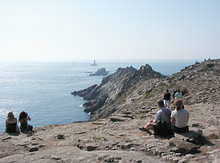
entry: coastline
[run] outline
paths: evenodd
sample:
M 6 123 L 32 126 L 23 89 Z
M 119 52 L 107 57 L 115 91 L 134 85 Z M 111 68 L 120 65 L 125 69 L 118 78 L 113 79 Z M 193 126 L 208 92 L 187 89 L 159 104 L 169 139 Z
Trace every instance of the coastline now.
M 1 147 L 0 152 L 1 156 L 0 161 L 5 163 L 13 161 L 18 162 L 69 162 L 73 161 L 78 162 L 118 162 L 122 161 L 133 162 L 218 162 L 220 158 L 220 137 L 219 118 L 220 114 L 219 87 L 220 60 L 211 60 L 189 66 L 177 73 L 167 78 L 143 78 L 139 70 L 136 71 L 130 70 L 134 73 L 122 73 L 129 74 L 136 80 L 119 80 L 122 81 L 128 81 L 131 83 L 119 88 L 124 94 L 119 93 L 119 96 L 111 96 L 110 102 L 105 102 L 104 105 L 97 109 L 95 114 L 98 118 L 93 121 L 85 122 L 75 122 L 70 124 L 58 125 L 52 125 L 36 128 L 36 132 L 31 136 L 22 134 L 18 136 L 12 136 L 5 134 L 0 137 L 0 143 Z M 183 86 L 187 88 L 189 92 L 184 98 L 185 106 L 190 113 L 190 119 L 189 126 L 191 132 L 185 135 L 175 134 L 175 137 L 170 139 L 162 139 L 141 131 L 138 128 L 143 126 L 148 120 L 153 118 L 158 109 L 155 105 L 155 101 L 162 98 L 162 93 L 168 88 L 178 87 Z M 109 85 L 116 80 L 102 80 L 105 81 L 95 90 L 100 90 L 102 87 L 106 91 Z M 122 86 L 127 82 L 118 82 L 116 86 Z M 97 95 L 93 97 L 100 97 L 96 91 L 92 91 Z M 110 90 L 108 95 L 114 94 Z M 124 71 L 128 69 L 124 69 L 118 72 Z M 111 108 L 114 108 L 114 112 L 112 112 Z M 122 75 L 122 78 L 127 77 Z M 107 78 L 111 79 L 117 78 Z
M 118 67 L 125 67 L 133 64 L 135 68 L 139 68 L 142 63 L 131 64 L 133 63 L 115 63 L 111 64 L 107 63 L 100 63 L 95 67 L 90 66 L 88 63 L 80 64 L 82 63 L 73 64 L 69 62 L 60 63 L 62 62 L 49 63 L 27 62 L 15 63 L 2 64 L 1 79 L 1 89 L 2 93 L 0 97 L 1 98 L 0 107 L 0 131 L 4 131 L 4 125 L 6 116 L 9 111 L 13 111 L 16 116 L 23 110 L 29 113 L 32 118 L 32 125 L 36 127 L 51 124 L 71 123 L 73 121 L 87 119 L 87 114 L 85 114 L 79 104 L 85 103 L 78 97 L 72 97 L 70 94 L 71 90 L 77 90 L 82 89 L 94 84 L 101 83 L 102 77 L 89 77 L 87 71 L 95 72 L 100 67 L 104 67 L 112 73 L 115 72 Z M 162 64 L 155 61 L 155 65 L 160 72 L 167 67 L 167 72 L 173 72 L 176 66 L 172 64 Z M 184 62 L 176 68 L 179 69 L 189 64 Z

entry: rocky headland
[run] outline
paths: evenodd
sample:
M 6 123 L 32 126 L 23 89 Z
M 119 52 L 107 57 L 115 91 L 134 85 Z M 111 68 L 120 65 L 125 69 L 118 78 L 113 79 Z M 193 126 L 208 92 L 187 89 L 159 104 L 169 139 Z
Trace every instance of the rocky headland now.
M 120 68 L 114 73 L 104 78 L 100 85 L 94 85 L 84 90 L 72 92 L 73 95 L 77 95 L 82 97 L 88 101 L 84 104 L 86 112 L 90 112 L 92 121 L 62 125 L 54 125 L 36 128 L 34 135 L 29 135 L 21 134 L 17 136 L 9 135 L 5 133 L 0 136 L 0 162 L 4 163 L 19 162 L 32 162 L 37 163 L 46 162 L 50 163 L 93 162 L 116 162 L 124 163 L 131 162 L 135 163 L 154 162 L 213 162 L 217 163 L 220 162 L 220 80 L 220 60 L 206 60 L 206 61 L 189 66 L 179 72 L 168 77 L 156 72 L 148 65 L 142 66 L 138 71 L 132 67 L 124 68 Z M 172 90 L 179 88 L 184 92 L 184 98 L 185 108 L 190 111 L 189 133 L 183 135 L 175 134 L 175 138 L 167 139 L 158 138 L 141 131 L 138 128 L 143 126 L 147 121 L 153 118 L 158 109 L 156 105 L 157 101 L 162 98 L 165 90 L 168 89 Z

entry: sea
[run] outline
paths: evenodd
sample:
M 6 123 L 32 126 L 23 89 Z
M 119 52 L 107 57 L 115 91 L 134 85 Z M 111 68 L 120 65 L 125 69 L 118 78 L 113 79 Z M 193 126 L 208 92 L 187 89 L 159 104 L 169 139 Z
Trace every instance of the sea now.
M 94 72 L 100 68 L 105 67 L 110 74 L 115 72 L 120 67 L 132 66 L 138 68 L 142 65 L 146 64 L 149 62 L 137 63 L 98 63 L 97 66 L 93 66 L 89 63 L 61 62 L 50 62 L 39 63 L 17 62 L 19 63 L 11 62 L 6 63 L 1 61 L 0 66 L 0 132 L 4 132 L 5 128 L 5 122 L 8 112 L 12 111 L 17 118 L 21 111 L 27 111 L 31 119 L 30 124 L 35 127 L 56 124 L 64 124 L 79 121 L 85 121 L 89 120 L 89 115 L 83 111 L 82 105 L 85 101 L 80 97 L 70 95 L 72 91 L 80 90 L 88 87 L 94 84 L 99 84 L 102 80 L 103 76 L 89 76 L 89 74 Z M 158 61 L 156 62 L 149 63 L 154 69 L 166 75 L 170 75 L 193 63 L 193 61 L 165 61 L 167 62 Z

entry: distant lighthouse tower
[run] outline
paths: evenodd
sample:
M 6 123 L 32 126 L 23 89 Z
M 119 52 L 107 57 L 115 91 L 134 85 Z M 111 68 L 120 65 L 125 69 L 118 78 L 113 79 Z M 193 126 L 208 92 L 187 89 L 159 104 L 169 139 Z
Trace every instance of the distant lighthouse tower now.
M 93 66 L 97 66 L 96 60 L 94 59 L 92 64 L 90 65 Z

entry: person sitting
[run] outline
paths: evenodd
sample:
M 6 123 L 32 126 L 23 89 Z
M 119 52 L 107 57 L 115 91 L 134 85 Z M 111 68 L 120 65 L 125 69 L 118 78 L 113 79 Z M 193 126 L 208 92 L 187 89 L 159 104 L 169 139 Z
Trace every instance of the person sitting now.
M 171 117 L 171 123 L 173 126 L 173 128 L 174 132 L 179 133 L 184 133 L 189 131 L 188 125 L 189 117 L 189 112 L 185 109 L 184 108 L 183 101 L 181 100 L 177 100 L 175 103 L 175 108 L 176 108 L 173 112 L 172 110 Z
M 169 90 L 166 90 L 165 94 L 164 95 L 164 103 L 167 108 L 168 106 L 169 108 L 171 99 L 171 95 L 169 91 Z
M 18 129 L 17 124 L 17 120 L 14 116 L 13 112 L 9 112 L 6 120 L 6 132 L 9 133 L 18 133 L 19 132 Z
M 171 110 L 165 107 L 163 100 L 159 100 L 161 101 L 158 101 L 158 105 L 160 109 L 156 114 L 155 119 L 148 122 L 143 128 L 138 128 L 143 131 L 147 131 L 149 134 L 153 134 L 149 131 L 150 129 L 154 130 L 154 134 L 156 135 L 163 136 L 169 136 L 171 134 L 170 131 L 171 127 L 170 126 L 170 122 Z
M 174 93 L 175 99 L 181 99 L 183 96 L 182 92 L 181 92 L 179 88 L 175 93 L 175 95 Z
M 30 132 L 32 132 L 33 128 L 34 127 L 28 124 L 28 120 L 32 120 L 31 119 L 28 114 L 29 113 L 27 113 L 23 111 L 22 111 L 19 116 L 20 128 L 21 132 L 25 133 Z

